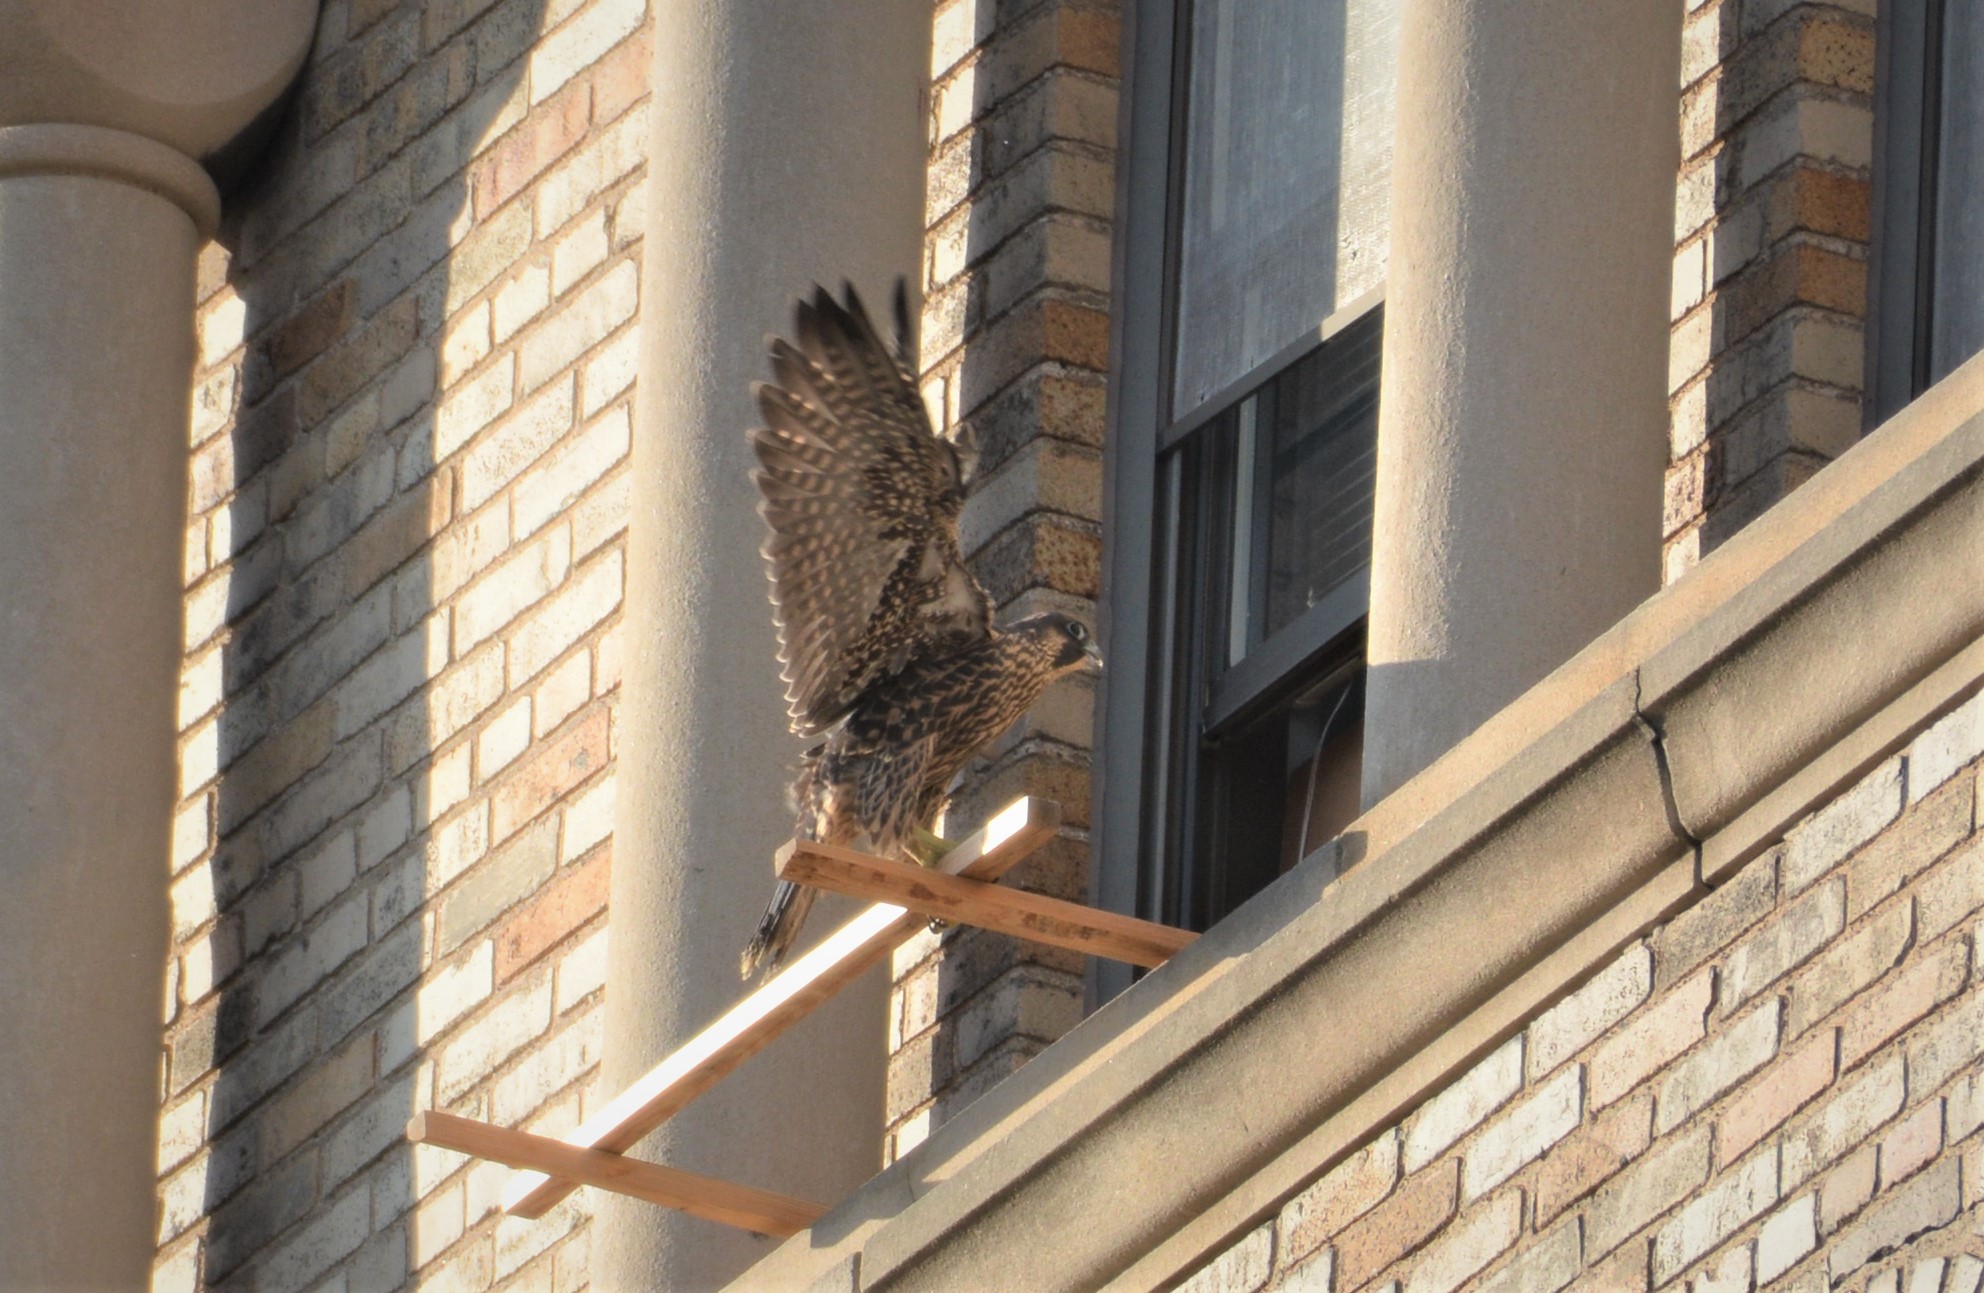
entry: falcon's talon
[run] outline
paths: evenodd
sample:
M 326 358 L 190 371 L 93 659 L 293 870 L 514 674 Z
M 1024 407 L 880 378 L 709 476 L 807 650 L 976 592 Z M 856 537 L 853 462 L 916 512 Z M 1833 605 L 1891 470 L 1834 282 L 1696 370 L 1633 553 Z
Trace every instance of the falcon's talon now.
M 839 302 L 822 287 L 796 306 L 794 340 L 771 340 L 772 381 L 752 388 L 765 424 L 749 434 L 760 468 L 753 473 L 770 536 L 764 545 L 791 725 L 796 734 L 822 738 L 806 752 L 794 790 L 800 837 L 846 847 L 861 839 L 876 853 L 935 865 L 952 846 L 930 832 L 951 780 L 974 754 L 1018 719 L 1057 677 L 1100 665 L 1088 626 L 1059 611 L 1038 614 L 1002 628 L 992 623 L 990 597 L 964 565 L 957 532 L 974 444 L 967 428 L 952 441 L 934 430 L 906 350 L 884 343 L 851 286 Z M 745 976 L 778 962 L 796 935 L 814 891 L 782 882 L 742 958 Z M 899 318 L 907 318 L 907 295 L 899 291 Z

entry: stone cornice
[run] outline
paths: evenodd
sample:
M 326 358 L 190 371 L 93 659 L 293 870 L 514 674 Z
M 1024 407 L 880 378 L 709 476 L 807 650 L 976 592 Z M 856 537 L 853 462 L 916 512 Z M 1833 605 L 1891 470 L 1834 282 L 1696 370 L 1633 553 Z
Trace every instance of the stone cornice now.
M 162 196 L 187 212 L 202 239 L 212 237 L 219 224 L 220 194 L 206 171 L 185 154 L 147 137 L 107 127 L 69 124 L 0 125 L 0 181 L 23 175 L 91 176 L 118 181 Z

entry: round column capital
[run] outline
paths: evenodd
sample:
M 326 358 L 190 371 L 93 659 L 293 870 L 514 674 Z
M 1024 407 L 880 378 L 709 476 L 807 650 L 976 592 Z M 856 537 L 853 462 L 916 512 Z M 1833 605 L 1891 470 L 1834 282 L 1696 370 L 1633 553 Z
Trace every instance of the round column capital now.
M 0 125 L 0 181 L 23 175 L 93 176 L 119 181 L 160 195 L 186 211 L 202 239 L 212 237 L 218 226 L 221 202 L 218 190 L 207 172 L 183 153 L 142 135 L 107 127 L 65 124 Z
M 148 137 L 204 163 L 237 138 L 280 98 L 301 68 L 314 35 L 318 6 L 315 0 L 0 0 L 0 126 L 56 123 L 103 127 Z

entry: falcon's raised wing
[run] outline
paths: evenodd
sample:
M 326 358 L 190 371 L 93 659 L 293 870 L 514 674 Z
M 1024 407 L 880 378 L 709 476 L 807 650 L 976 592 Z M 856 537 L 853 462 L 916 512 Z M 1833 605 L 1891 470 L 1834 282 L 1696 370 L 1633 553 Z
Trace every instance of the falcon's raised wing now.
M 866 687 L 921 655 L 952 651 L 988 635 L 988 596 L 961 563 L 956 524 L 964 496 L 959 456 L 950 444 L 934 433 L 912 379 L 877 333 L 850 285 L 841 304 L 822 287 L 797 305 L 795 345 L 775 338 L 769 347 L 774 380 L 753 388 L 766 425 L 750 433 L 761 468 L 753 474 L 771 534 L 764 545 L 793 731 L 817 735 L 843 716 Z

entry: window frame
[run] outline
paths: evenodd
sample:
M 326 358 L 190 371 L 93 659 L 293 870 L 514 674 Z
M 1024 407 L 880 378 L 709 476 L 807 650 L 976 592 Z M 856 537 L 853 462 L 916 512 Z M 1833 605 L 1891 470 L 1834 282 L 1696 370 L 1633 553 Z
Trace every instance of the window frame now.
M 1175 249 L 1183 218 L 1180 190 L 1186 143 L 1178 118 L 1190 76 L 1189 8 L 1178 0 L 1127 5 L 1113 254 L 1112 371 L 1107 400 L 1103 586 L 1098 613 L 1109 663 L 1098 705 L 1099 752 L 1091 818 L 1091 898 L 1099 907 L 1162 920 L 1166 894 L 1187 878 L 1171 874 L 1152 836 L 1167 829 L 1178 792 L 1166 767 L 1153 777 L 1151 760 L 1172 748 L 1182 722 L 1202 721 L 1207 731 L 1242 723 L 1288 686 L 1317 686 L 1320 676 L 1298 676 L 1329 661 L 1356 634 L 1356 665 L 1329 662 L 1330 686 L 1362 672 L 1362 626 L 1369 600 L 1368 565 L 1255 652 L 1229 668 L 1203 699 L 1181 704 L 1179 670 L 1196 671 L 1203 663 L 1196 652 L 1160 649 L 1157 629 L 1174 645 L 1182 629 L 1169 590 L 1178 586 L 1180 553 L 1166 550 L 1160 473 L 1185 442 L 1305 356 L 1383 304 L 1383 284 L 1347 305 L 1172 422 L 1178 261 Z M 1091 1008 L 1128 986 L 1136 976 L 1131 967 L 1092 960 L 1089 979 Z M 1193 677 L 1187 692 L 1200 691 L 1203 680 Z
M 1864 425 L 1871 430 L 1904 407 L 1929 385 L 1930 280 L 1935 268 L 1925 249 L 1933 246 L 1935 162 L 1941 103 L 1941 34 L 1944 0 L 1916 6 L 1891 3 L 1880 4 L 1876 20 L 1873 158 L 1865 408 Z

